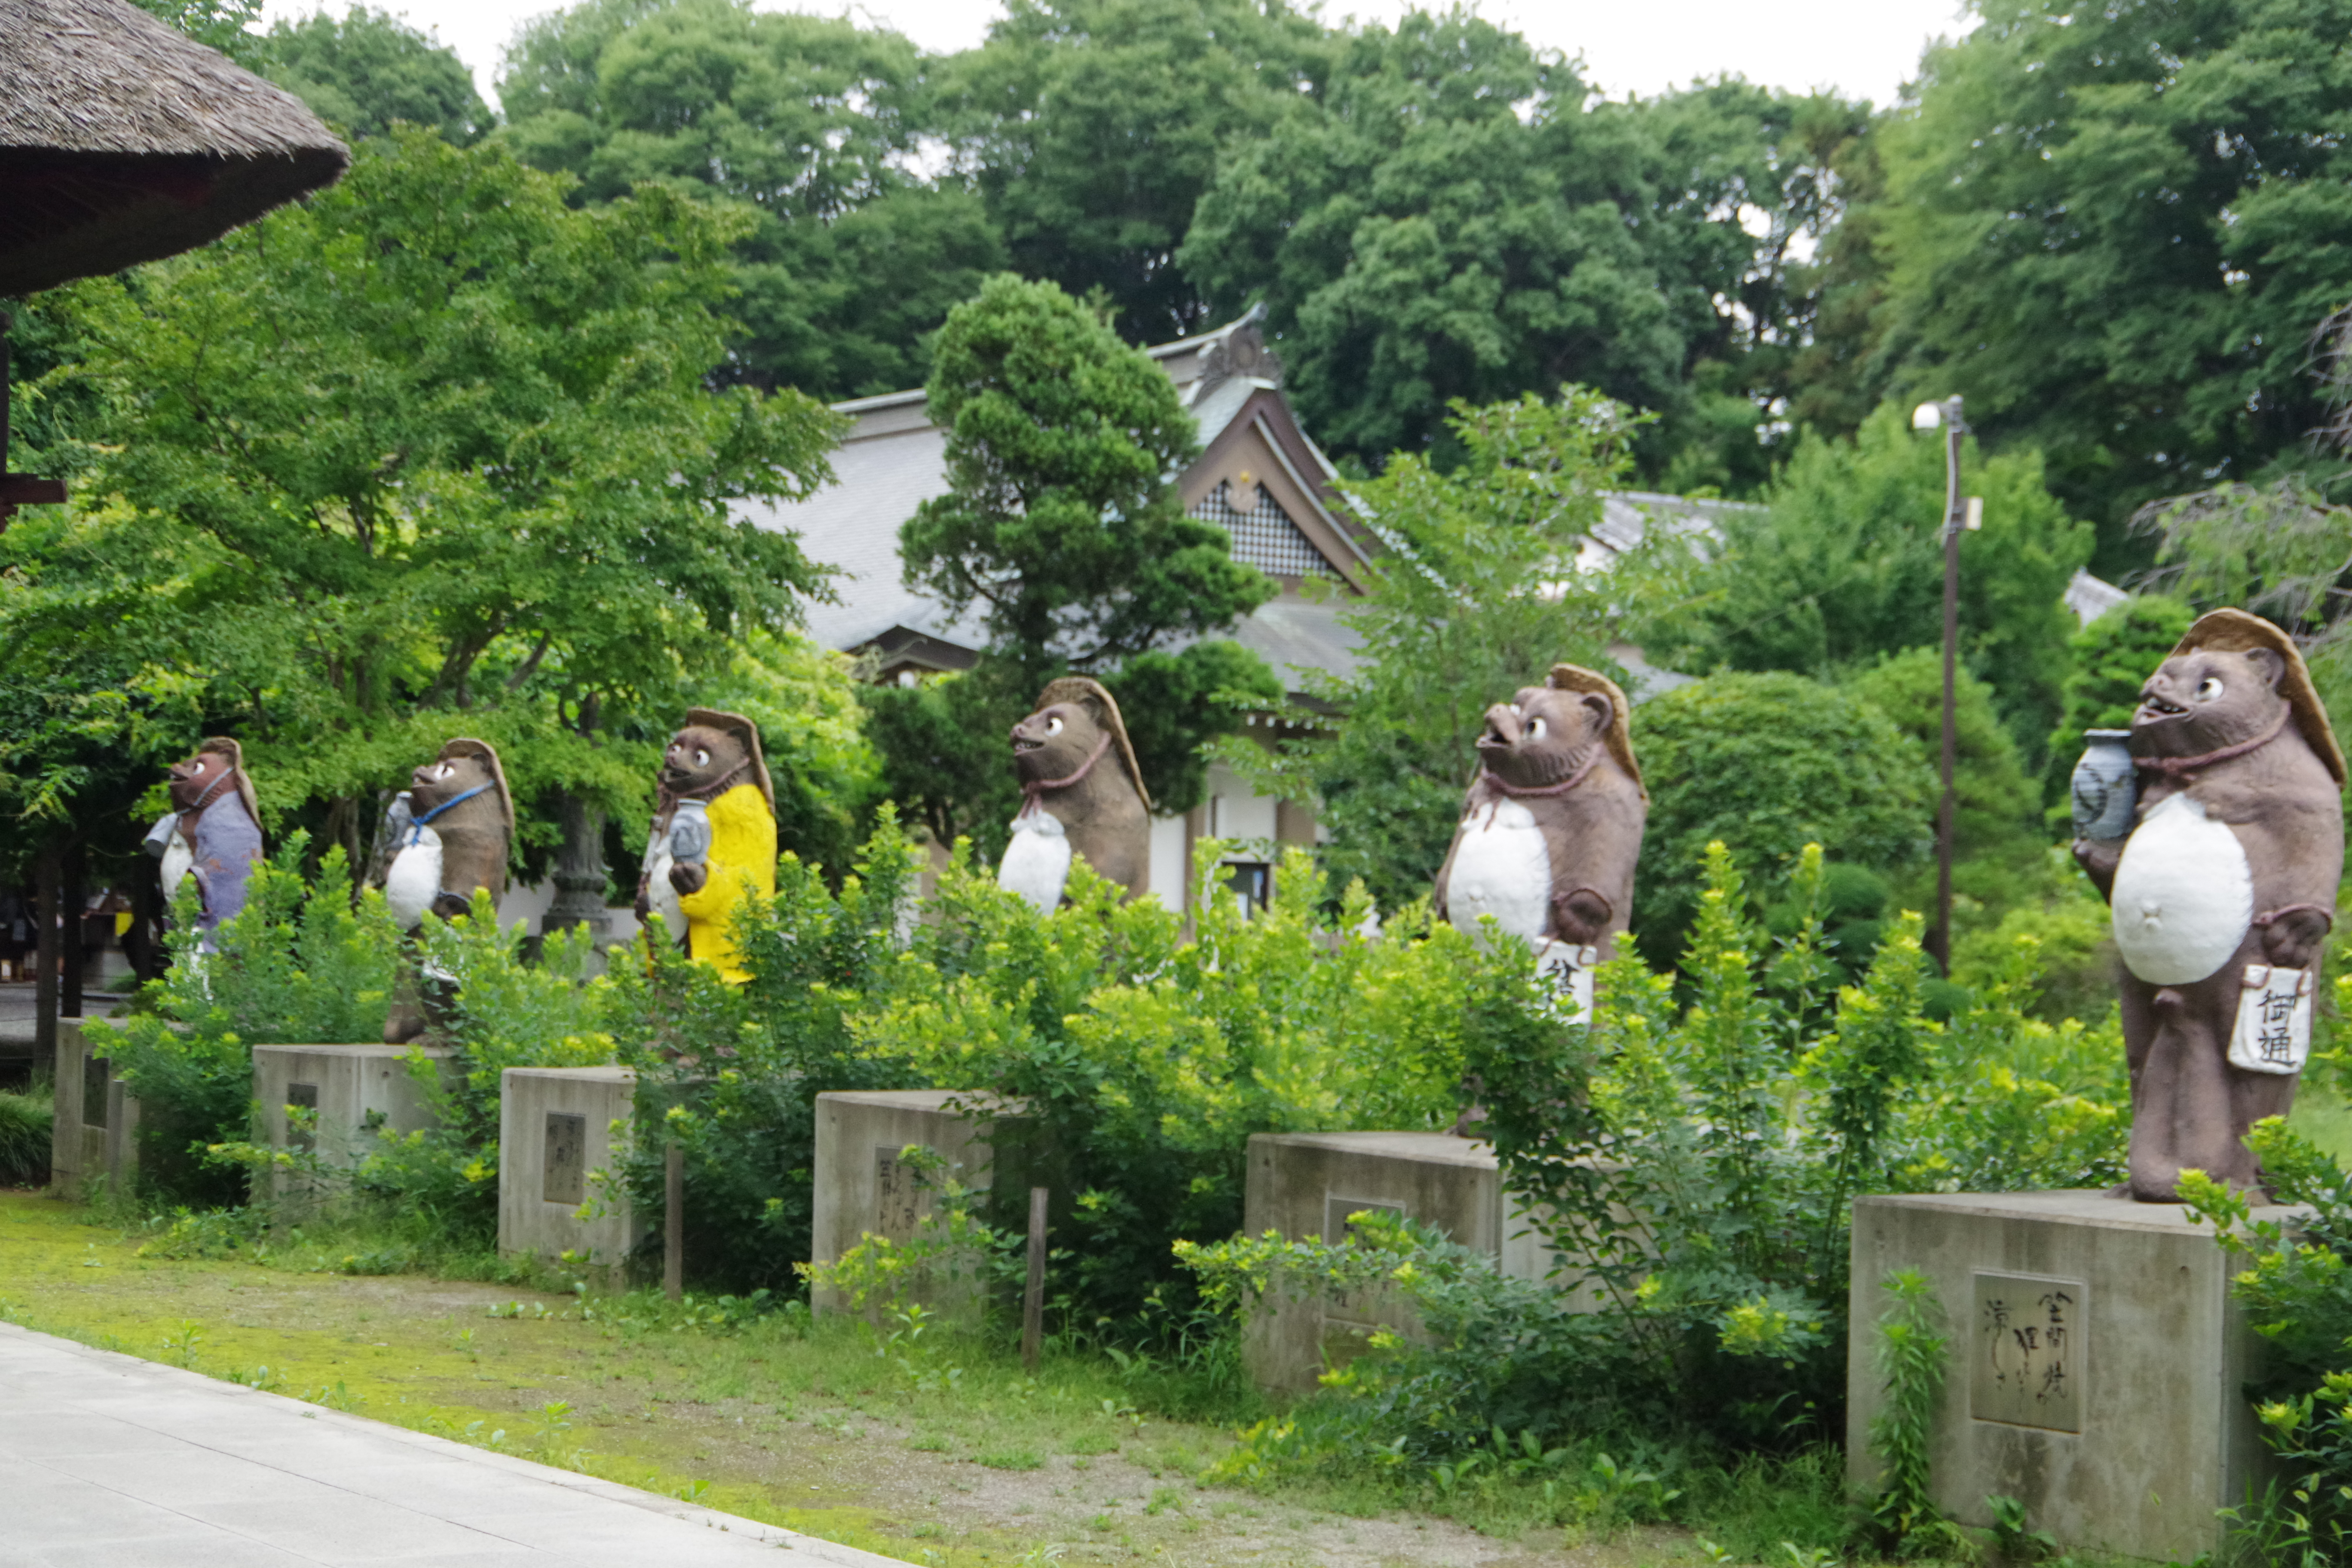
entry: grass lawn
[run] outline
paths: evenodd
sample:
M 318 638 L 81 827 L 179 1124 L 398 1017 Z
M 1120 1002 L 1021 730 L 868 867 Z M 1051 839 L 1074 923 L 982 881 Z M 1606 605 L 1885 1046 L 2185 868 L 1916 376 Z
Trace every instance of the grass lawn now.
M 1159 1560 L 1184 1563 L 1623 1568 L 1706 1561 L 1690 1532 L 1655 1528 L 1584 1542 L 1551 1528 L 1501 1539 L 1437 1516 L 1381 1507 L 1383 1499 L 1297 1488 L 1269 1494 L 1196 1486 L 1193 1477 L 1232 1441 L 1222 1426 L 1137 1415 L 1117 1368 L 1096 1357 L 1048 1357 L 1037 1375 L 970 1341 L 886 1360 L 862 1323 L 769 1317 L 740 1324 L 709 1323 L 651 1297 L 582 1298 L 411 1275 L 362 1277 L 310 1268 L 295 1248 L 269 1263 L 142 1257 L 138 1237 L 35 1192 L 0 1192 L 0 1313 L 27 1327 L 561 1465 L 926 1564 L 963 1565 Z

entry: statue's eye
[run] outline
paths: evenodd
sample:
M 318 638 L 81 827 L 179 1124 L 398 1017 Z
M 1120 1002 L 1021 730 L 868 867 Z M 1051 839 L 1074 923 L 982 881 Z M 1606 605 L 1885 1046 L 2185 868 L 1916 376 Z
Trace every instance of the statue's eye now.
M 2208 677 L 2200 683 L 2196 690 L 2198 700 L 2210 702 L 2221 697 L 2224 689 L 2224 684 L 2218 677 Z
M 1519 704 L 1514 703 L 1509 706 L 1509 710 L 1514 716 L 1524 717 L 1523 709 Z
M 695 763 L 698 767 L 708 766 L 709 760 L 709 755 L 706 749 L 697 749 L 695 755 Z
M 1545 738 L 1548 727 L 1545 720 L 1539 716 L 1529 721 L 1528 728 L 1528 738 L 1539 742 Z
M 1046 726 L 1048 735 L 1058 735 L 1064 728 L 1064 721 L 1060 716 L 1049 716 Z
M 455 771 L 453 763 L 444 763 L 440 766 L 436 776 L 442 779 L 446 779 L 452 776 Z

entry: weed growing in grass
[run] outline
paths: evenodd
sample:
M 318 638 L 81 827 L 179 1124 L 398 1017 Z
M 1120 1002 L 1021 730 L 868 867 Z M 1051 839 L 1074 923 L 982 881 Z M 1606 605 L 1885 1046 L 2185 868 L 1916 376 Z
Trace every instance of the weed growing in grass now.
M 196 1351 L 205 1336 L 200 1324 L 193 1320 L 184 1320 L 177 1333 L 164 1338 L 163 1344 L 164 1354 L 184 1369 L 193 1366 Z
M 1891 1544 L 1909 1555 L 1952 1546 L 1957 1533 L 1934 1503 L 1930 1493 L 1929 1443 L 1932 1421 L 1944 1387 L 1949 1341 L 1937 1331 L 1943 1316 L 1927 1279 L 1914 1270 L 1891 1274 L 1882 1285 L 1894 1300 L 1880 1319 L 1879 1372 L 1885 1384 L 1885 1402 L 1870 1427 L 1871 1450 L 1883 1468 L 1882 1485 L 1870 1510 L 1871 1524 Z
M 38 1184 L 47 1177 L 51 1151 L 54 1106 L 47 1082 L 37 1082 L 28 1092 L 0 1092 L 0 1186 Z

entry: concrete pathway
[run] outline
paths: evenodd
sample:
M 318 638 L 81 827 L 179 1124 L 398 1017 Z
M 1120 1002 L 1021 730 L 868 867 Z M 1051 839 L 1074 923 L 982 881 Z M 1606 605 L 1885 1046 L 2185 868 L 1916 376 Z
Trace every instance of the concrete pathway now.
M 718 1568 L 761 1563 L 772 1568 L 906 1568 L 898 1561 L 591 1478 L 0 1323 L 0 1568 L 289 1568 L 308 1564 L 398 1564 L 412 1568 Z

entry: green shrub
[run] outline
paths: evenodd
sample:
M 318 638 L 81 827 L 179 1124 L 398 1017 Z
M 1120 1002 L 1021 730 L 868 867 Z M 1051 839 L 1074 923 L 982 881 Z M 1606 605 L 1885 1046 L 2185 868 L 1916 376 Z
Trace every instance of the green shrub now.
M 685 1158 L 686 1266 L 698 1283 L 734 1291 L 799 1289 L 793 1265 L 810 1258 L 815 1096 L 832 1090 L 920 1087 L 928 1081 L 901 1062 L 879 1058 L 858 1047 L 852 1018 L 886 994 L 901 958 L 900 926 L 908 911 L 916 867 L 913 849 L 887 806 L 853 870 L 834 893 L 818 868 L 787 854 L 780 862 L 776 899 L 750 902 L 739 915 L 736 942 L 751 980 L 731 988 L 667 944 L 635 951 L 611 975 L 606 1023 L 639 1075 L 637 1132 L 622 1175 L 641 1214 L 663 1215 L 665 1144 L 676 1141 Z M 657 1225 L 647 1238 L 648 1251 L 664 1243 Z
M 1932 842 L 1937 782 L 1922 748 L 1878 710 L 1852 692 L 1790 674 L 1718 674 L 1653 699 L 1633 710 L 1633 736 L 1653 798 L 1637 874 L 1640 893 L 1633 927 L 1643 955 L 1655 969 L 1669 966 L 1680 952 L 1699 913 L 1701 853 L 1711 841 L 1731 844 L 1739 871 L 1753 881 L 1786 877 L 1808 843 L 1829 846 L 1835 858 L 1886 875 L 1921 860 Z
M 2240 1532 L 2251 1561 L 2313 1565 L 2352 1563 L 2352 1173 L 2274 1117 L 2257 1123 L 2248 1135 L 2276 1203 L 2309 1205 L 2313 1213 L 2292 1223 L 2252 1219 L 2249 1197 L 2194 1172 L 2184 1173 L 2180 1189 L 2193 1221 L 2213 1224 L 2220 1246 L 2247 1265 L 2233 1276 L 2231 1291 L 2252 1325 L 2270 1342 L 2262 1381 L 2249 1387 L 2267 1441 L 2285 1473 L 2266 1497 L 2239 1514 Z
M 166 944 L 173 960 L 164 976 L 142 989 L 147 1006 L 131 1016 L 110 1054 L 140 1103 L 139 1179 L 142 1190 L 163 1201 L 207 1207 L 236 1204 L 245 1195 L 245 1171 L 207 1157 L 213 1146 L 244 1142 L 251 1130 L 251 1047 L 257 1044 L 379 1042 L 400 958 L 399 935 L 379 893 L 369 890 L 353 901 L 349 867 L 340 846 L 328 850 L 313 879 L 302 874 L 309 837 L 297 831 L 251 873 L 245 909 L 219 927 L 212 952 L 202 952 L 193 883 L 180 889 Z
M 1955 937 L 1952 980 L 1973 988 L 1987 984 L 2006 964 L 2020 942 L 2030 939 L 2035 943 L 2039 964 L 2034 1014 L 2053 1022 L 2071 1017 L 2091 1022 L 2105 1018 L 2116 1007 L 2115 955 L 2109 907 L 2074 867 L 2069 851 L 2063 845 L 2044 851 L 2051 864 L 2045 881 L 2052 890 L 2045 898 L 2012 906 L 1991 929 L 1962 930 Z
M 53 1100 L 38 1085 L 33 1092 L 0 1092 L 0 1186 L 32 1185 L 46 1182 L 49 1173 L 53 1123 Z
M 1722 845 L 1708 849 L 1700 916 L 1681 969 L 1689 999 L 1633 958 L 1604 966 L 1590 1026 L 1512 997 L 1515 976 L 1496 975 L 1465 1061 L 1480 1077 L 1506 1184 L 1530 1200 L 1560 1272 L 1544 1282 L 1504 1279 L 1482 1255 L 1376 1218 L 1359 1223 L 1368 1243 L 1235 1241 L 1182 1250 L 1212 1302 L 1236 1313 L 1269 1289 L 1393 1284 L 1415 1302 L 1431 1342 L 1390 1342 L 1326 1380 L 1331 1393 L 1253 1436 L 1234 1466 L 1338 1467 L 1378 1473 L 1401 1461 L 1432 1466 L 1487 1443 L 1496 1427 L 1549 1446 L 1594 1432 L 1633 1431 L 1734 1452 L 1840 1439 L 1845 1373 L 1850 1210 L 1853 1197 L 1874 1192 L 2097 1185 L 2119 1175 L 2126 1131 L 2118 1038 L 2028 1016 L 2034 950 L 2021 943 L 1970 1007 L 1944 1026 L 1925 1018 L 1918 916 L 1895 916 L 1860 984 L 1838 987 L 1821 947 L 1826 871 L 1816 847 L 1801 855 L 1789 899 L 1802 913 L 1791 935 L 1775 942 L 1747 917 L 1744 883 Z
M 418 937 L 417 960 L 455 986 L 449 1016 L 430 1040 L 453 1051 L 457 1071 L 446 1079 L 418 1052 L 408 1064 L 433 1115 L 429 1128 L 404 1135 L 383 1131 L 377 1148 L 352 1177 L 354 1192 L 431 1222 L 427 1232 L 455 1245 L 484 1245 L 496 1241 L 501 1076 L 508 1068 L 597 1066 L 615 1060 L 615 1042 L 604 1027 L 606 986 L 587 973 L 593 948 L 583 929 L 547 935 L 536 963 L 525 963 L 523 926 L 501 928 L 491 896 L 477 889 L 469 914 L 446 921 L 427 913 Z

